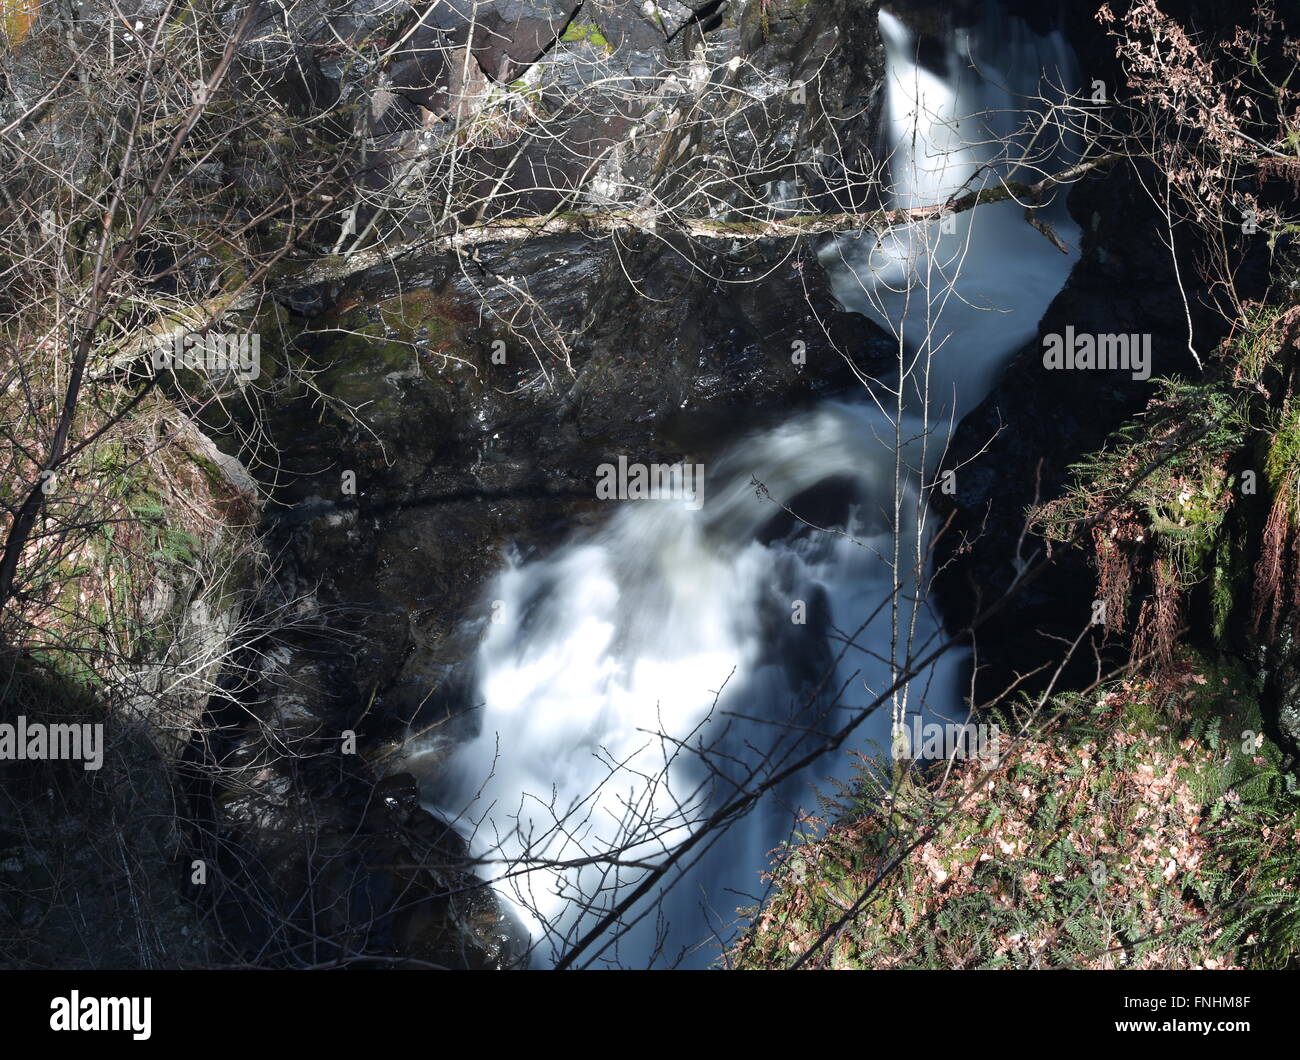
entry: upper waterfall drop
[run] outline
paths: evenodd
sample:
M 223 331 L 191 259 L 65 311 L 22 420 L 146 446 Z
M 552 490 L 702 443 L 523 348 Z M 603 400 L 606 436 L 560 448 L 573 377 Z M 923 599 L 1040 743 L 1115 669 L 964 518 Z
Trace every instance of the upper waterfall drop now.
M 946 218 L 828 240 L 819 255 L 839 302 L 881 325 L 917 363 L 912 375 L 911 406 L 925 405 L 927 423 L 941 427 L 958 422 L 984 396 L 1009 353 L 1034 337 L 1039 317 L 1065 282 L 1078 254 L 1079 229 L 1068 214 L 1063 191 L 1036 212 L 1069 252 L 1063 252 L 1024 218 L 1024 204 L 1010 200 L 952 213 Z M 1062 123 L 1038 121 L 1045 109 L 1062 104 L 1079 80 L 1073 53 L 1059 30 L 1043 36 L 995 3 L 988 3 L 975 26 L 954 29 L 945 49 L 945 70 L 934 71 L 918 60 L 916 36 L 893 14 L 881 9 L 879 22 L 886 55 L 884 119 L 886 208 L 903 209 L 941 205 L 968 193 L 997 188 L 1008 181 L 1031 185 L 1077 161 L 1078 139 Z

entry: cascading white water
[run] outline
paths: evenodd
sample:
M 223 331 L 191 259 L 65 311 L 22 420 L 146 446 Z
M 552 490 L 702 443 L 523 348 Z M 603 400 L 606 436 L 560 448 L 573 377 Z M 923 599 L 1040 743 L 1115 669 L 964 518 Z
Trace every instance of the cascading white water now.
M 706 471 L 703 510 L 675 501 L 624 501 L 607 524 L 534 562 L 508 562 L 490 591 L 503 621 L 490 625 L 478 653 L 475 704 L 481 703 L 481 734 L 458 747 L 437 784 L 436 809 L 466 831 L 547 960 L 558 939 L 584 931 L 728 795 L 795 757 L 890 683 L 900 662 L 939 633 L 939 617 L 907 600 L 916 595 L 910 556 L 926 552 L 924 476 L 933 473 L 949 425 L 982 398 L 1001 362 L 1031 335 L 1073 262 L 1023 220 L 1021 206 L 998 204 L 906 229 L 839 239 L 821 255 L 840 301 L 896 333 L 910 381 L 902 414 L 885 386 L 824 405 L 738 443 Z M 990 2 L 982 25 L 955 33 L 941 74 L 915 64 L 912 37 L 894 15 L 879 16 L 887 54 L 886 132 L 893 206 L 927 205 L 1005 179 L 1038 180 L 1002 157 L 1006 143 L 1030 144 L 1018 129 L 1037 96 L 1073 79 L 1069 49 L 1059 35 L 1040 37 Z M 639 906 L 656 910 L 602 958 L 628 965 L 676 961 L 682 948 L 715 932 L 725 939 L 737 907 L 755 893 L 767 852 L 788 837 L 799 808 L 815 809 L 814 784 L 851 772 L 842 752 L 787 782 L 703 852 L 660 904 L 658 889 Z M 903 709 L 963 720 L 955 656 L 912 680 Z M 783 516 L 780 506 L 800 497 L 824 510 L 818 532 Z M 888 746 L 888 708 L 855 734 L 854 749 Z M 1062 240 L 1073 244 L 1078 233 L 1059 205 L 1042 211 Z M 1042 150 L 1043 138 L 1032 141 L 1037 163 L 1048 170 L 1068 160 L 1068 146 Z M 838 664 L 835 631 L 851 632 L 868 625 Z M 599 856 L 619 846 L 618 868 Z M 808 624 L 791 621 L 802 603 Z
M 913 372 L 914 386 L 924 389 L 923 409 L 930 423 L 955 422 L 982 400 L 1007 355 L 1033 337 L 1042 312 L 1063 283 L 1074 261 L 1023 219 L 1024 205 L 1010 201 L 953 214 L 946 220 L 895 228 L 879 239 L 872 233 L 837 240 L 820 255 L 839 300 L 901 337 L 908 350 L 934 360 Z M 996 187 L 1006 180 L 1033 183 L 1073 162 L 1077 147 L 1056 122 L 1041 123 L 1040 115 L 1077 81 L 1072 51 L 1060 33 L 1040 36 L 991 1 L 976 26 L 957 29 L 946 51 L 946 68 L 941 75 L 913 61 L 914 39 L 898 18 L 883 10 L 878 18 L 886 51 L 885 115 L 891 207 L 908 208 L 937 204 L 964 193 Z M 1039 214 L 1067 247 L 1077 247 L 1078 231 L 1059 197 Z

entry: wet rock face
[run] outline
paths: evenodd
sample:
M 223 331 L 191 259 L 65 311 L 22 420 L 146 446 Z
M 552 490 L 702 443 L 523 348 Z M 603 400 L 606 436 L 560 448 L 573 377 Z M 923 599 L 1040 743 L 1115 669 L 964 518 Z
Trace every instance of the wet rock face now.
M 889 360 L 888 340 L 863 317 L 840 310 L 810 252 L 788 256 L 786 246 L 762 247 L 739 259 L 699 256 L 670 247 L 650 245 L 620 261 L 610 260 L 592 315 L 586 343 L 592 351 L 570 396 L 569 413 L 581 434 L 598 436 L 623 449 L 688 441 L 723 437 L 719 424 L 743 422 L 766 409 L 790 409 L 828 391 L 853 385 L 852 367 L 877 374 Z M 753 276 L 766 276 L 762 282 L 746 283 Z
M 478 177 L 470 197 L 484 197 L 486 215 L 539 214 L 561 205 L 565 195 L 579 192 L 596 165 L 646 112 L 642 99 L 654 86 L 646 79 L 661 76 L 668 61 L 668 40 L 650 10 L 641 12 L 628 0 L 581 5 L 579 0 L 457 0 L 453 3 L 395 8 L 390 21 L 394 52 L 385 61 L 379 86 L 364 88 L 366 152 L 356 160 L 356 180 L 369 190 L 409 199 L 407 188 L 439 172 L 440 159 L 455 154 L 459 172 Z M 423 204 L 412 201 L 397 227 L 404 237 L 416 236 L 429 221 Z M 507 130 L 522 112 L 545 117 L 545 135 L 516 138 Z M 346 66 L 329 68 L 345 99 L 351 91 Z M 481 118 L 471 144 L 461 140 L 459 123 Z M 358 20 L 356 32 L 374 32 L 377 26 L 368 20 Z M 341 36 L 338 18 L 323 27 Z
M 448 41 L 459 47 L 469 47 L 480 68 L 488 77 L 505 82 L 514 80 L 549 48 L 561 34 L 580 4 L 580 0 L 446 0 L 439 4 L 416 8 L 411 21 L 399 28 L 399 38 L 411 30 L 409 52 L 418 55 Z
M 1083 230 L 1083 253 L 1066 286 L 1051 304 L 1039 326 L 1039 338 L 1014 356 L 994 390 L 958 427 L 944 467 L 954 470 L 956 495 L 935 500 L 954 521 L 938 545 L 939 563 L 953 562 L 938 578 L 937 590 L 950 630 L 961 628 L 979 609 L 995 602 L 1017 577 L 1017 546 L 1022 560 L 1033 563 L 1043 555 L 1044 542 L 1032 533 L 1021 540 L 1027 507 L 1057 496 L 1069 480 L 1068 466 L 1100 448 L 1109 434 L 1154 396 L 1153 384 L 1122 370 L 1045 368 L 1043 336 L 1066 333 L 1150 335 L 1152 376 L 1188 374 L 1196 368 L 1188 349 L 1188 320 L 1176 273 L 1160 236 L 1163 223 L 1130 170 L 1088 177 L 1072 189 L 1070 211 Z M 1010 678 L 1060 655 L 1060 636 L 1073 640 L 1088 623 L 1096 580 L 1083 551 L 1055 547 L 1053 567 L 1018 592 L 1014 602 L 980 631 L 981 691 L 990 694 Z M 1223 334 L 1223 321 L 1192 297 L 1190 304 L 1193 340 L 1198 350 L 1210 350 Z M 1180 261 L 1183 278 L 1195 275 L 1194 261 Z
M 457 832 L 419 807 L 415 778 L 399 772 L 372 786 L 341 762 L 318 758 L 314 778 L 286 762 L 276 767 L 263 756 L 247 763 L 251 776 L 221 807 L 222 837 L 202 850 L 213 869 L 198 900 L 214 904 L 226 927 L 224 940 L 257 953 L 260 964 L 275 966 L 509 968 L 526 961 L 527 936 L 467 869 L 468 851 Z M 238 770 L 244 763 L 237 754 L 230 764 Z
M 477 174 L 476 196 L 489 196 L 484 215 L 540 214 L 571 199 L 636 206 L 652 184 L 661 200 L 672 200 L 715 156 L 730 155 L 745 178 L 715 208 L 779 192 L 791 213 L 859 208 L 850 187 L 862 181 L 841 159 L 845 143 L 869 144 L 882 64 L 873 4 L 806 0 L 646 3 L 627 0 L 456 1 L 390 18 L 394 52 L 385 62 L 381 83 L 356 100 L 345 64 L 318 64 L 331 89 L 312 88 L 320 96 L 362 106 L 368 147 L 356 164 L 357 181 L 370 191 L 407 196 L 405 189 L 436 173 L 439 158 L 455 149 L 459 172 Z M 544 116 L 547 135 L 492 141 L 491 128 L 506 128 L 523 111 Z M 374 20 L 333 17 L 317 26 L 326 35 L 376 31 Z M 484 117 L 478 142 L 465 145 L 451 138 L 452 118 Z M 416 236 L 428 219 L 414 201 L 399 228 L 404 237 Z M 710 87 L 715 90 L 702 112 L 697 99 Z
M 876 146 L 876 120 L 880 103 L 884 58 L 877 26 L 878 4 L 838 0 L 815 4 L 803 0 L 750 0 L 739 9 L 740 53 L 746 61 L 737 74 L 742 86 L 762 99 L 760 106 L 740 105 L 726 127 L 727 141 L 754 186 L 770 185 L 791 213 L 840 212 L 867 209 L 875 204 L 863 197 L 864 176 L 858 167 Z M 756 80 L 753 71 L 761 71 L 764 76 Z

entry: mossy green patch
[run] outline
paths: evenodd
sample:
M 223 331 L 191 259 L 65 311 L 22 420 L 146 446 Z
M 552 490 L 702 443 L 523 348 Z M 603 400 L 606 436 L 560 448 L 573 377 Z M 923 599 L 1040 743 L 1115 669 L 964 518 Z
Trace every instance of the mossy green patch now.
M 312 375 L 313 387 L 318 398 L 344 419 L 355 419 L 362 408 L 369 409 L 359 417 L 367 422 L 371 416 L 387 419 L 400 413 L 393 401 L 412 394 L 409 386 L 422 380 L 437 386 L 439 365 L 446 366 L 446 356 L 461 360 L 472 360 L 472 354 L 464 349 L 460 329 L 474 323 L 469 309 L 437 291 L 418 289 L 374 303 L 346 298 L 320 317 L 312 329 L 302 335 L 299 344 Z
M 1272 435 L 1265 460 L 1264 470 L 1269 485 L 1276 495 L 1286 489 L 1295 490 L 1300 471 L 1300 406 L 1289 410 L 1282 415 Z
M 608 51 L 612 51 L 611 45 L 595 22 L 585 23 L 580 23 L 575 20 L 569 24 L 560 40 L 564 42 L 576 43 L 585 41 L 593 46 Z

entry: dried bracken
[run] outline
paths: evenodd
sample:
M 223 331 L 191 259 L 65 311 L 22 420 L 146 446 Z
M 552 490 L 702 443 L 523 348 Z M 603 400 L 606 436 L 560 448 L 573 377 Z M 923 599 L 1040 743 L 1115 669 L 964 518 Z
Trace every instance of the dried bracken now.
M 1241 691 L 1182 664 L 1159 685 L 1146 681 L 1123 681 L 1070 719 L 1075 739 L 1063 730 L 1042 731 L 1019 744 L 992 775 L 973 762 L 959 763 L 946 784 L 937 779 L 898 798 L 891 815 L 877 811 L 832 825 L 806 820 L 812 841 L 777 853 L 770 875 L 777 889 L 732 957 L 740 964 L 780 965 L 810 951 L 823 932 L 864 894 L 872 895 L 815 962 L 832 967 L 909 968 L 917 967 L 1228 968 L 1240 966 L 1252 928 L 1236 919 L 1223 882 L 1233 875 L 1220 846 L 1244 843 L 1256 855 L 1280 826 L 1248 810 L 1259 796 L 1238 778 L 1274 776 L 1256 741 L 1223 742 L 1195 720 L 1211 698 Z M 879 878 L 893 851 L 915 837 L 917 844 L 884 883 Z M 1297 893 L 1292 882 L 1269 908 L 1282 909 Z M 1163 701 L 1169 707 L 1157 722 L 1150 709 Z

